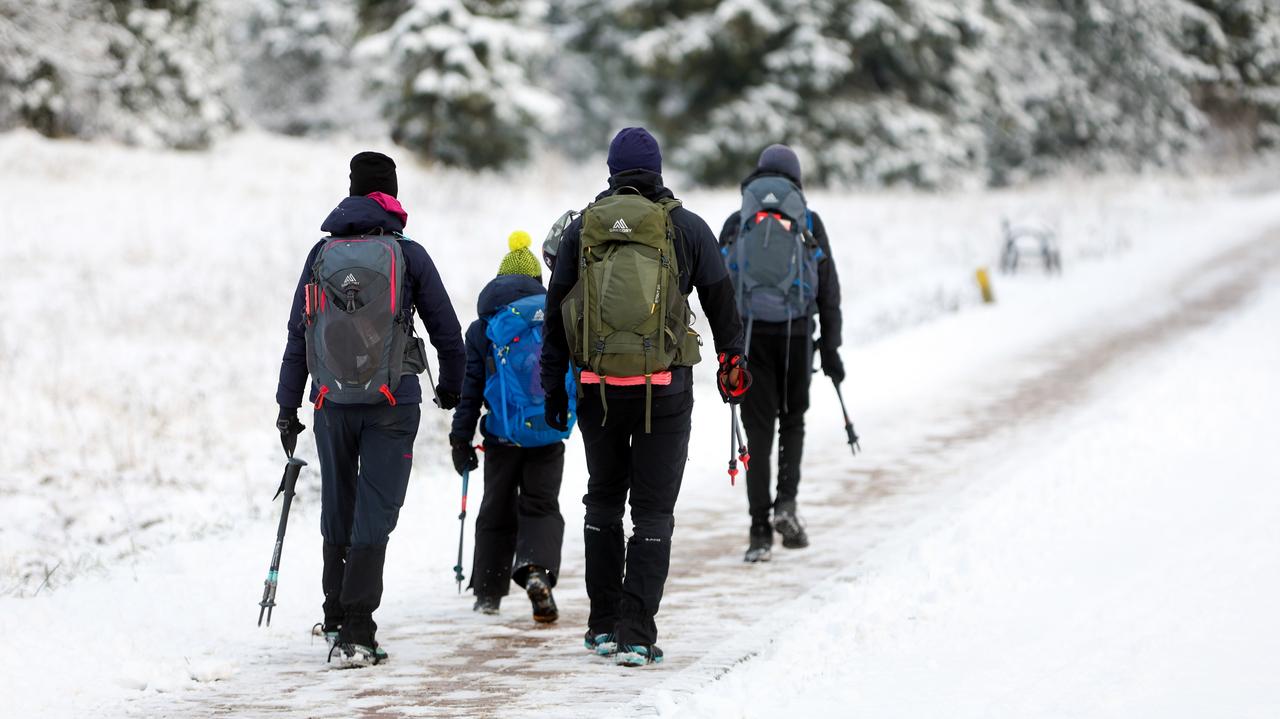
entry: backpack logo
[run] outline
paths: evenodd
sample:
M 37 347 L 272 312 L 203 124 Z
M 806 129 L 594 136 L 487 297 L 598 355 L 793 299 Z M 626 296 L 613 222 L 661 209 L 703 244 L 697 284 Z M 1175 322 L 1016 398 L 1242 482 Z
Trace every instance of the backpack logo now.
M 359 282 L 355 277 L 353 273 L 349 273 L 344 279 L 342 283 L 342 288 L 345 290 L 348 286 L 353 285 L 359 288 Z
M 778 203 L 778 199 L 773 192 L 769 192 L 762 200 L 763 203 Z
M 616 221 L 612 227 L 612 232 L 631 233 L 632 229 L 626 224 L 624 219 L 621 218 Z
M 535 313 L 533 319 L 534 322 L 540 322 L 544 320 L 544 313 L 542 309 L 538 309 Z

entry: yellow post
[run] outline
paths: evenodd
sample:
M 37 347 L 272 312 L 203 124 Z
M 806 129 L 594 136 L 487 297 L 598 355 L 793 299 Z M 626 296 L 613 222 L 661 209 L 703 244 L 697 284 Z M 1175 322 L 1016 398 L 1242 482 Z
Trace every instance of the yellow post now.
M 994 293 L 988 271 L 986 267 L 979 267 L 975 273 L 976 279 L 980 289 L 984 303 L 991 304 L 995 302 Z

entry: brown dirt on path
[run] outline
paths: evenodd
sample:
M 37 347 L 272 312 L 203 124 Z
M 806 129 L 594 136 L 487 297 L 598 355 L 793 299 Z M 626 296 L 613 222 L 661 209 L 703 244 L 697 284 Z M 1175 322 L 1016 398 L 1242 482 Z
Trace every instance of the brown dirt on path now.
M 1092 333 L 1057 342 L 1032 356 L 1043 369 L 948 417 L 948 430 L 923 436 L 905 452 L 879 457 L 874 467 L 842 456 L 818 458 L 829 472 L 822 482 L 806 486 L 806 515 L 814 546 L 800 553 L 776 548 L 773 565 L 747 566 L 740 559 L 745 543 L 742 508 L 736 500 L 717 510 L 680 510 L 670 578 L 659 622 L 669 660 L 660 668 L 627 671 L 585 654 L 580 637 L 586 619 L 579 564 L 568 563 L 558 595 L 563 615 L 557 625 L 534 628 L 520 612 L 505 609 L 502 622 L 483 624 L 458 616 L 459 607 L 426 609 L 411 627 L 393 629 L 387 642 L 404 652 L 383 668 L 337 672 L 316 667 L 316 649 L 304 647 L 285 657 L 265 658 L 206 691 L 149 697 L 129 704 L 128 713 L 135 716 L 456 717 L 517 716 L 610 716 L 654 713 L 649 690 L 660 687 L 677 694 L 695 690 L 767 644 L 767 636 L 754 636 L 764 608 L 785 611 L 787 603 L 853 563 L 939 500 L 935 495 L 944 484 L 965 482 L 955 457 L 966 450 L 997 451 L 1012 431 L 1023 431 L 1072 406 L 1092 399 L 1089 389 L 1107 372 L 1130 363 L 1232 313 L 1280 267 L 1280 234 L 1273 233 L 1227 249 L 1158 291 L 1161 310 L 1099 319 Z M 522 604 L 523 597 L 512 596 L 507 605 Z

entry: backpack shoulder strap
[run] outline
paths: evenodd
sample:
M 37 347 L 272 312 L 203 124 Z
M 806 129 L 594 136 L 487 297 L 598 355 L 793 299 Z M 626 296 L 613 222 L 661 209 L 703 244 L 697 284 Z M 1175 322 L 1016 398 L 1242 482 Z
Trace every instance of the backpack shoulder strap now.
M 489 336 L 489 326 L 488 319 L 483 317 L 479 320 L 485 323 L 483 336 L 486 346 L 484 353 L 483 351 L 485 373 L 486 381 L 496 373 L 497 369 L 495 354 L 495 344 Z

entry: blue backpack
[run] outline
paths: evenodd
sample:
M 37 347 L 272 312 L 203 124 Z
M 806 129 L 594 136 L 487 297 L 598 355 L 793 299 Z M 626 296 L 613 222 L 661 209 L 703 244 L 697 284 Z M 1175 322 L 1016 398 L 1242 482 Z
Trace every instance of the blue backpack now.
M 546 294 L 534 294 L 519 299 L 497 310 L 487 321 L 486 336 L 491 344 L 491 366 L 486 381 L 484 397 L 490 411 L 484 426 L 491 433 L 520 447 L 536 447 L 549 445 L 568 438 L 576 420 L 576 389 L 572 372 L 566 373 L 566 388 L 569 398 L 568 431 L 560 432 L 547 425 L 544 416 L 545 396 L 540 379 L 540 361 L 543 343 L 543 321 Z

